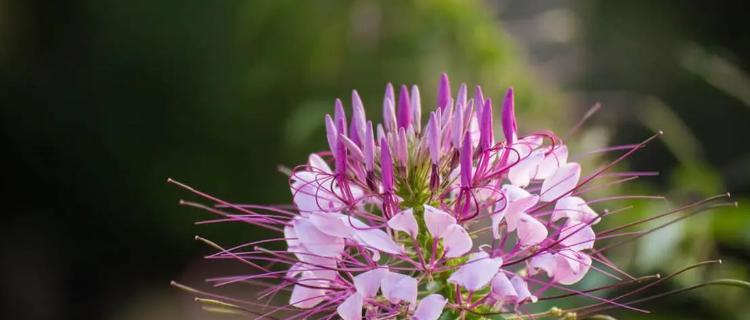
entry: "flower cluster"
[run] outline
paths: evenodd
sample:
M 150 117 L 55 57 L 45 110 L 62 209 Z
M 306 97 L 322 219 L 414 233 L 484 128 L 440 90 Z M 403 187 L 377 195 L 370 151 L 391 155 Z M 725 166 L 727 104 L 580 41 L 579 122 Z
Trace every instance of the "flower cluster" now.
M 579 282 L 591 270 L 597 270 L 592 261 L 621 273 L 594 246 L 598 234 L 591 228 L 607 214 L 598 214 L 582 196 L 587 190 L 581 187 L 612 166 L 608 166 L 583 177 L 580 164 L 569 161 L 568 148 L 556 134 L 545 130 L 522 136 L 517 127 L 513 89 L 508 89 L 501 106 L 501 134 L 495 134 L 493 103 L 477 85 L 471 96 L 465 83 L 453 95 L 447 75 L 441 75 L 436 106 L 422 127 L 422 103 L 417 86 L 401 86 L 397 96 L 389 83 L 383 100 L 383 122 L 378 125 L 367 119 L 363 104 L 356 90 L 351 95 L 351 117 L 347 117 L 343 102 L 336 99 L 333 116 L 324 116 L 329 151 L 311 154 L 307 163 L 291 170 L 288 178 L 294 206 L 264 206 L 231 204 L 190 189 L 217 203 L 219 207 L 202 207 L 225 217 L 217 221 L 241 221 L 283 233 L 283 237 L 221 250 L 211 258 L 239 259 L 260 271 L 254 274 L 211 279 L 218 285 L 243 281 L 267 286 L 260 296 L 273 297 L 278 291 L 292 291 L 287 304 L 258 315 L 265 317 L 277 312 L 294 312 L 287 319 L 339 317 L 346 320 L 390 318 L 428 320 L 475 317 L 503 314 L 524 315 L 524 305 L 535 303 L 550 288 L 586 295 L 602 304 L 623 305 L 564 287 Z M 260 247 L 260 243 L 285 242 L 288 250 L 272 250 Z M 625 147 L 629 154 L 643 145 Z M 261 262 L 270 262 L 275 268 L 260 266 Z M 236 214 L 224 213 L 221 209 L 240 211 Z
M 436 109 L 429 114 L 425 127 L 421 127 L 421 102 L 418 88 L 402 86 L 397 97 L 391 84 L 387 86 L 383 103 L 383 123 L 375 125 L 366 119 L 364 107 L 356 91 L 352 95 L 352 116 L 347 119 L 342 101 L 336 100 L 334 115 L 325 117 L 327 136 L 333 167 L 319 154 L 312 154 L 307 165 L 297 168 L 289 179 L 297 214 L 283 227 L 290 254 L 297 259 L 283 278 L 293 284 L 290 302 L 292 306 L 317 312 L 334 307 L 342 319 L 385 318 L 402 315 L 421 320 L 435 320 L 448 309 L 458 314 L 466 310 L 503 311 L 536 301 L 536 297 L 555 284 L 570 285 L 582 279 L 590 269 L 592 258 L 585 252 L 593 247 L 596 236 L 592 227 L 601 217 L 575 194 L 581 175 L 580 164 L 568 161 L 568 149 L 552 132 L 540 132 L 521 137 L 517 129 L 513 89 L 508 90 L 502 105 L 502 141 L 495 136 L 493 101 L 484 97 L 479 86 L 469 98 L 467 86 L 462 84 L 453 99 L 447 75 L 442 75 Z M 530 284 L 542 287 L 531 293 Z

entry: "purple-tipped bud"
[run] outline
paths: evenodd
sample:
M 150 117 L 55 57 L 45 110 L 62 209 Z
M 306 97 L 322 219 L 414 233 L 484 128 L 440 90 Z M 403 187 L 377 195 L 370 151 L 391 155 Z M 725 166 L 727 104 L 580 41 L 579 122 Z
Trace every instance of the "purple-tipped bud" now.
M 484 98 L 481 86 L 477 86 L 475 87 L 474 100 L 474 104 L 477 105 L 484 105 Z
M 342 134 L 347 135 L 346 116 L 342 101 L 340 99 L 336 99 L 335 103 L 334 118 L 334 122 L 336 125 L 338 132 Z
M 469 132 L 466 132 L 462 143 L 462 147 L 459 154 L 460 158 L 460 167 L 461 187 L 470 187 L 472 180 L 472 162 L 473 164 L 472 158 L 473 150 L 471 138 Z
M 427 126 L 428 128 L 428 133 L 429 151 L 431 159 L 433 165 L 438 165 L 440 158 L 440 149 L 441 145 L 440 136 L 440 127 L 436 112 L 432 112 Z
M 451 91 L 449 79 L 446 73 L 442 73 L 440 78 L 439 85 L 437 100 L 437 106 L 443 111 L 449 104 L 451 100 Z
M 487 99 L 482 113 L 482 117 L 480 120 L 480 133 L 479 150 L 482 151 L 488 150 L 490 148 L 494 145 L 494 139 L 492 107 L 492 99 Z
M 383 117 L 383 122 L 386 132 L 395 132 L 397 129 L 396 124 L 397 126 L 397 121 L 395 112 L 393 102 L 392 100 L 387 100 L 384 102 Z
M 413 122 L 413 126 L 416 132 L 419 133 L 421 129 L 421 101 L 419 89 L 415 84 L 411 88 L 410 101 L 410 105 L 412 109 L 413 113 L 413 117 L 412 122 Z
M 463 105 L 457 105 L 457 107 L 455 108 L 452 120 L 452 143 L 455 148 L 460 148 L 464 130 L 464 120 L 463 118 L 464 114 Z
M 349 133 L 352 140 L 357 144 L 361 144 L 364 137 L 365 132 L 366 116 L 363 104 L 359 95 L 357 91 L 353 89 L 352 94 L 352 116 Z
M 456 99 L 455 104 L 455 106 L 465 106 L 467 102 L 467 87 L 465 83 L 462 83 L 459 88 Z
M 398 161 L 403 167 L 407 167 L 408 161 L 408 141 L 406 131 L 402 126 L 398 131 L 398 135 L 396 137 L 396 156 Z
M 398 112 L 397 119 L 398 128 L 407 128 L 411 125 L 412 117 L 412 111 L 410 105 L 410 101 L 408 88 L 403 84 L 400 89 L 397 111 Z
M 464 128 L 470 128 L 472 120 L 472 118 L 474 110 L 474 105 L 475 101 L 473 99 L 468 101 L 467 100 L 467 105 L 462 109 L 464 109 L 463 114 Z
M 517 126 L 514 108 L 514 96 L 513 89 L 511 86 L 507 91 L 503 105 L 502 112 L 502 120 L 503 132 L 506 140 L 509 145 L 513 144 L 516 140 L 517 136 Z
M 364 160 L 364 156 L 362 151 L 356 143 L 355 143 L 350 139 L 345 136 L 340 134 L 339 137 L 339 141 L 343 143 L 348 151 L 348 152 L 353 158 L 353 160 L 358 161 L 362 161 Z
M 381 154 L 381 169 L 382 181 L 384 192 L 388 193 L 393 191 L 394 178 L 393 175 L 393 163 L 387 140 L 384 138 L 380 140 Z
M 372 122 L 368 121 L 367 123 L 365 137 L 363 143 L 363 151 L 365 166 L 367 172 L 371 172 L 374 170 L 375 144 L 373 128 Z
M 377 134 L 376 141 L 379 141 L 387 137 L 387 136 L 382 124 L 378 124 L 377 127 Z
M 334 122 L 334 121 L 328 113 L 325 117 L 326 135 L 327 139 L 331 153 L 335 152 L 338 134 L 338 131 Z

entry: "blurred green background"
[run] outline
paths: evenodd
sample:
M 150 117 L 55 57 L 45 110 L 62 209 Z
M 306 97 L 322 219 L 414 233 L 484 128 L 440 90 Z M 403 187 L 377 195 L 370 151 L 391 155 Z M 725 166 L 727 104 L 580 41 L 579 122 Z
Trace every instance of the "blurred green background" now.
M 608 191 L 667 195 L 671 202 L 635 201 L 633 210 L 613 218 L 613 225 L 658 212 L 664 208 L 730 190 L 741 206 L 703 214 L 612 252 L 613 259 L 634 274 L 667 273 L 697 261 L 722 257 L 724 264 L 687 273 L 657 289 L 664 291 L 716 278 L 750 279 L 750 213 L 746 210 L 750 191 L 750 59 L 744 1 L 719 2 L 647 0 L 611 2 L 583 0 L 525 1 L 382 1 L 364 0 L 342 1 L 38 1 L 0 0 L 1 141 L 4 148 L 2 251 L 0 257 L 1 319 L 214 319 L 194 305 L 190 297 L 168 286 L 172 278 L 205 288 L 200 279 L 238 270 L 236 266 L 208 263 L 199 257 L 212 251 L 191 239 L 197 234 L 227 245 L 268 237 L 260 230 L 238 225 L 193 225 L 208 215 L 176 205 L 178 199 L 193 197 L 163 182 L 170 176 L 231 201 L 257 203 L 289 203 L 286 180 L 276 166 L 303 163 L 308 153 L 324 148 L 323 114 L 330 111 L 335 97 L 347 98 L 355 87 L 363 97 L 369 116 L 377 119 L 385 82 L 420 84 L 425 106 L 432 106 L 439 72 L 448 72 L 453 83 L 483 84 L 486 93 L 498 100 L 507 86 L 516 87 L 521 132 L 550 127 L 564 135 L 596 100 L 605 106 L 570 143 L 582 152 L 602 146 L 638 142 L 660 128 L 668 134 L 623 165 L 622 170 L 658 170 L 662 174 Z M 621 319 L 750 319 L 748 291 L 726 288 L 708 288 L 642 305 L 656 314 L 643 315 L 615 310 Z M 605 280 L 591 275 L 581 284 L 585 288 Z

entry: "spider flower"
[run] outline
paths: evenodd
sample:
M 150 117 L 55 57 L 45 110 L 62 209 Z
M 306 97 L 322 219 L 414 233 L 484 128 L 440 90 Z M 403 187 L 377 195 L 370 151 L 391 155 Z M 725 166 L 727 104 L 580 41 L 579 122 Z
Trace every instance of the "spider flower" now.
M 342 101 L 337 99 L 333 114 L 324 117 L 329 150 L 311 154 L 306 163 L 293 169 L 288 176 L 293 206 L 261 206 L 232 204 L 191 189 L 217 203 L 218 207 L 202 207 L 223 216 L 220 221 L 242 221 L 282 233 L 281 237 L 221 250 L 209 258 L 239 259 L 257 270 L 253 274 L 212 279 L 217 285 L 240 282 L 261 283 L 267 288 L 259 294 L 270 299 L 279 291 L 290 291 L 287 303 L 262 313 L 255 311 L 254 316 L 267 317 L 284 312 L 288 319 L 322 318 L 435 320 L 442 316 L 467 318 L 510 313 L 524 319 L 524 307 L 541 299 L 550 288 L 587 296 L 605 306 L 633 307 L 568 288 L 595 270 L 606 274 L 622 272 L 594 248 L 599 236 L 612 237 L 612 230 L 597 234 L 594 227 L 607 215 L 596 211 L 584 197 L 587 184 L 646 143 L 622 147 L 628 152 L 610 164 L 589 173 L 570 158 L 565 142 L 551 131 L 520 132 L 515 113 L 514 89 L 508 89 L 500 106 L 501 135 L 495 134 L 495 106 L 478 85 L 470 98 L 466 84 L 461 84 L 454 99 L 447 75 L 440 76 L 436 108 L 427 114 L 425 126 L 421 128 L 422 104 L 418 87 L 401 86 L 398 95 L 390 83 L 386 88 L 383 104 L 383 123 L 375 124 L 367 118 L 359 93 L 352 91 L 350 119 Z M 284 242 L 287 250 L 271 250 L 258 246 L 267 242 Z M 558 308 L 541 315 L 563 315 Z

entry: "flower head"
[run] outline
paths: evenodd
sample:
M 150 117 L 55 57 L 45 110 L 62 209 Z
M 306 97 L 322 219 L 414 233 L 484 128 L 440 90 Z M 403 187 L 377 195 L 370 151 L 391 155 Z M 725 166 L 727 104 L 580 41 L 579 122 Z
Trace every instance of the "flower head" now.
M 224 208 L 240 212 L 235 215 L 213 210 L 231 220 L 245 222 L 281 232 L 287 250 L 271 250 L 253 246 L 251 250 L 225 249 L 213 257 L 231 257 L 254 265 L 261 273 L 220 280 L 224 283 L 253 280 L 278 281 L 262 293 L 267 295 L 283 290 L 291 290 L 287 305 L 267 313 L 298 310 L 295 319 L 338 316 L 344 319 L 382 319 L 394 317 L 433 320 L 443 315 L 520 313 L 524 306 L 534 303 L 551 288 L 578 293 L 565 287 L 578 282 L 593 270 L 623 273 L 594 248 L 600 236 L 593 227 L 607 215 L 596 211 L 592 201 L 585 200 L 586 189 L 582 188 L 620 160 L 582 177 L 582 165 L 571 160 L 563 140 L 547 130 L 525 135 L 518 130 L 513 89 L 508 89 L 501 108 L 502 137 L 495 136 L 493 104 L 477 85 L 473 98 L 467 97 L 467 85 L 461 84 L 453 100 L 449 79 L 444 73 L 440 78 L 436 108 L 430 112 L 425 127 L 420 129 L 422 104 L 417 86 L 401 86 L 397 98 L 392 85 L 387 84 L 383 104 L 383 123 L 375 125 L 366 118 L 364 106 L 356 91 L 352 92 L 351 118 L 348 122 L 342 100 L 335 100 L 333 116 L 324 116 L 329 150 L 311 154 L 307 162 L 291 171 L 289 180 L 293 207 L 235 205 L 207 196 Z M 282 270 L 272 270 L 258 265 L 269 261 Z M 592 297 L 605 305 L 619 303 Z M 628 154 L 643 146 L 638 144 Z

